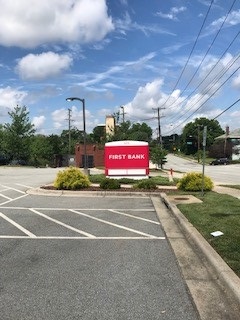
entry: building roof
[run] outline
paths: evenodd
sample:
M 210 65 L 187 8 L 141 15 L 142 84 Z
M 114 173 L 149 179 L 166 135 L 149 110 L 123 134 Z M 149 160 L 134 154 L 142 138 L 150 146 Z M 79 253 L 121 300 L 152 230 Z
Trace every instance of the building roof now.
M 240 139 L 240 128 L 239 128 L 237 129 L 236 129 L 230 132 L 229 132 L 228 136 L 226 133 L 220 136 L 216 137 L 216 139 Z

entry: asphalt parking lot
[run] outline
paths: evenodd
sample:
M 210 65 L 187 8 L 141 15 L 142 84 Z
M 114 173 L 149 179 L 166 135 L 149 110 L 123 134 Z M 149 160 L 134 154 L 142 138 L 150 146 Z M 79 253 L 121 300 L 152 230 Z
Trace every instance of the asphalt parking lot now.
M 0 297 L 1 301 L 0 312 L 2 320 L 17 319 L 122 319 L 183 319 L 199 319 L 196 309 L 180 271 L 175 257 L 157 217 L 152 201 L 149 197 L 83 197 L 39 196 L 26 194 L 26 190 L 32 187 L 30 181 L 18 182 L 14 177 L 14 182 L 0 183 L 0 257 L 1 282 Z M 36 186 L 36 177 L 33 185 Z

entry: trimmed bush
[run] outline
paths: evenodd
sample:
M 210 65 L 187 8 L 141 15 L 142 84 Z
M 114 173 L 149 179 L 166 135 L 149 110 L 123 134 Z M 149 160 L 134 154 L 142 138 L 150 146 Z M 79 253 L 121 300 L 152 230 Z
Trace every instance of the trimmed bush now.
M 182 179 L 181 178 L 177 184 L 177 188 L 181 190 L 188 191 L 201 191 L 202 189 L 202 173 L 191 172 L 184 175 Z M 210 191 L 212 190 L 214 185 L 210 177 L 204 176 L 204 191 Z
M 121 187 L 121 186 L 119 181 L 115 179 L 106 178 L 104 179 L 100 182 L 100 188 L 103 189 L 108 190 L 106 189 L 110 190 L 115 189 L 120 189 Z
M 141 180 L 133 185 L 133 188 L 136 189 L 141 189 L 152 190 L 157 189 L 157 185 L 153 180 L 149 179 L 144 179 L 142 180 Z
M 88 176 L 87 176 L 81 172 L 81 170 L 75 167 L 70 167 L 62 171 L 59 171 L 56 178 L 54 182 L 54 187 L 58 189 L 71 190 L 78 190 L 84 188 L 86 188 L 90 186 L 90 182 Z
M 136 182 L 136 180 L 135 179 L 127 178 L 121 178 L 117 180 L 122 184 L 132 184 Z
M 105 175 L 103 174 L 92 174 L 94 175 L 90 175 L 89 178 L 92 184 L 93 183 L 100 183 L 101 181 L 105 179 Z

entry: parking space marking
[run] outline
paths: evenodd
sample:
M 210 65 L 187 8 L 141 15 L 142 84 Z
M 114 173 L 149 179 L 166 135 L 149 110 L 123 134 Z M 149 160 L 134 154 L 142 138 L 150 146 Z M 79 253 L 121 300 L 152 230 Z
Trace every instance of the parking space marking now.
M 146 218 L 140 216 L 135 213 L 140 212 L 151 213 L 155 211 L 154 209 L 150 208 L 119 209 L 97 209 L 91 208 L 87 209 L 81 208 L 72 209 L 66 208 L 28 208 L 22 207 L 4 206 L 0 206 L 2 209 L 19 210 L 28 210 L 33 213 L 56 224 L 80 234 L 75 236 L 69 235 L 64 236 L 60 235 L 52 236 L 51 233 L 48 237 L 48 235 L 39 236 L 34 234 L 30 231 L 26 229 L 4 214 L 5 213 L 0 212 L 0 217 L 4 219 L 17 228 L 23 232 L 27 236 L 21 235 L 0 235 L 0 239 L 50 239 L 48 240 L 55 239 L 97 239 L 101 240 L 108 239 L 116 240 L 125 239 L 131 240 L 144 239 L 160 239 L 164 240 L 166 238 L 164 236 L 160 236 L 140 231 L 137 229 L 128 227 L 118 223 L 111 222 L 107 220 L 92 216 L 90 212 L 100 212 L 104 211 L 109 214 L 113 217 L 119 215 L 127 218 L 125 219 L 130 219 L 129 222 L 133 219 L 156 225 L 160 225 L 160 223 L 156 221 Z M 109 236 L 101 235 L 97 236 L 93 234 L 80 229 L 74 227 L 57 219 L 52 217 L 42 212 L 47 211 L 66 211 L 66 210 L 73 213 L 98 222 L 123 230 L 133 233 L 133 236 L 114 236 L 116 235 Z M 133 216 L 130 212 L 134 212 Z M 24 197 L 22 196 L 17 198 Z
M 0 193 L 0 196 L 4 198 L 9 200 L 13 200 L 13 199 L 7 196 Z
M 21 231 L 26 234 L 30 237 L 32 238 L 36 238 L 36 235 L 35 235 L 17 223 L 11 219 L 9 218 L 1 212 L 0 213 L 0 217 L 2 217 L 2 218 L 10 223 Z
M 8 189 L 6 190 L 13 190 L 20 193 L 25 194 L 25 192 L 12 187 L 9 187 L 2 185 L 4 187 Z
M 73 212 L 79 215 L 87 217 L 96 221 L 102 222 L 102 223 L 113 226 L 117 228 L 132 232 L 138 234 L 148 237 L 151 237 L 156 238 L 156 237 L 150 234 L 138 231 L 134 229 L 130 228 L 120 225 L 114 223 L 101 219 L 94 217 L 79 211 L 73 209 L 69 209 L 69 211 Z
M 152 220 L 146 219 L 141 217 L 135 216 L 122 212 L 118 211 L 114 209 L 109 209 L 108 211 L 113 213 L 117 213 L 117 214 L 129 217 L 135 219 L 140 220 L 151 223 L 155 224 L 160 225 L 160 223 Z
M 35 209 L 31 208 L 29 208 L 29 210 L 36 214 L 41 216 L 51 221 L 64 227 L 80 234 L 84 235 L 89 238 L 95 238 L 97 237 L 93 235 L 84 231 L 78 229 L 64 223 L 56 219 L 50 217 L 40 212 Z
M 167 238 L 165 237 L 154 237 L 156 236 L 148 237 L 122 237 L 124 236 L 120 237 L 91 237 L 93 238 L 87 237 L 83 237 L 75 236 L 77 237 L 69 236 L 65 236 L 67 237 L 61 236 L 38 236 L 34 237 L 24 236 L 9 236 L 5 235 L 1 236 L 0 234 L 0 239 L 25 239 L 44 240 L 164 240 Z
M 24 184 L 16 183 L 16 185 L 23 187 L 25 187 L 29 189 L 33 189 L 35 187 L 31 186 L 25 185 Z
M 0 204 L 0 208 L 1 207 L 4 205 L 9 203 L 20 199 L 28 196 L 28 194 L 24 194 L 24 195 L 14 198 L 11 199 L 10 197 L 9 200 L 4 202 Z M 2 196 L 1 193 L 0 195 Z

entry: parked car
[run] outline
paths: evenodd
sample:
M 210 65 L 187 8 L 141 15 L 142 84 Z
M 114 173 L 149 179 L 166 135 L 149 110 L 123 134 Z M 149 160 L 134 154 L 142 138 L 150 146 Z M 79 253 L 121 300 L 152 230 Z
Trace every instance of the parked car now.
M 226 165 L 230 163 L 229 159 L 227 158 L 218 158 L 220 159 L 216 159 L 210 162 L 210 165 Z

